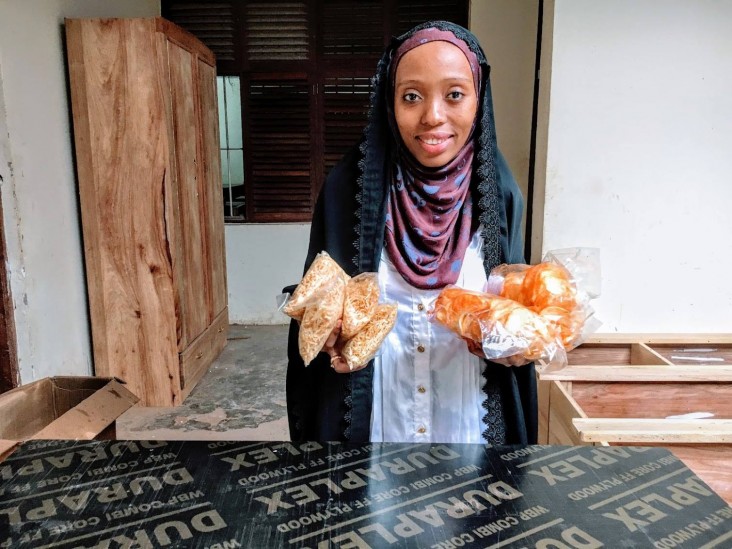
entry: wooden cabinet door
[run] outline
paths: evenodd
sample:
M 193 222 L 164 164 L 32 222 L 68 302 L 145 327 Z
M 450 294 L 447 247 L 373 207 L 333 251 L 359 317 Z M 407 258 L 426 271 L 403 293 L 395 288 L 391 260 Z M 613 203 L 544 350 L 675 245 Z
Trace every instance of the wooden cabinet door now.
M 205 210 L 204 215 L 206 266 L 206 279 L 209 319 L 209 323 L 213 321 L 227 305 L 227 292 L 225 258 L 223 212 L 223 192 L 221 176 L 216 80 L 216 72 L 214 67 L 199 58 L 197 75 L 199 80 L 198 87 L 199 91 L 202 144 L 203 176 L 205 184 Z
M 198 114 L 197 71 L 196 55 L 188 51 L 175 42 L 166 40 L 168 63 L 174 149 L 174 167 L 177 202 L 174 206 L 175 216 L 175 229 L 171 233 L 173 248 L 178 251 L 173 258 L 179 327 L 178 351 L 182 351 L 199 335 L 203 332 L 210 322 L 207 299 L 205 252 L 204 248 L 206 231 L 204 206 L 206 191 L 201 175 L 200 123 Z

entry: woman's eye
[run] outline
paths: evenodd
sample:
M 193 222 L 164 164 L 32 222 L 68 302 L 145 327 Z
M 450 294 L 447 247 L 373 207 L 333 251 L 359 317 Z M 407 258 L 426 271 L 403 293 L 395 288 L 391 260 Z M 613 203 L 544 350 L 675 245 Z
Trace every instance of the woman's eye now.
M 417 101 L 419 97 L 416 93 L 410 92 L 406 93 L 405 93 L 403 97 L 404 101 L 409 103 Z
M 452 100 L 459 100 L 466 95 L 462 92 L 458 91 L 452 91 L 448 93 L 448 98 Z

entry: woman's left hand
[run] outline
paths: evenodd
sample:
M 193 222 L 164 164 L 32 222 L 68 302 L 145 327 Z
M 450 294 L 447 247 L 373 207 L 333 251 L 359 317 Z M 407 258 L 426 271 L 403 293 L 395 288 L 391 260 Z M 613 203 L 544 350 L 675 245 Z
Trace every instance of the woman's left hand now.
M 487 359 L 483 350 L 482 345 L 471 339 L 465 338 L 466 343 L 470 352 L 479 357 L 504 366 L 511 367 L 522 366 L 532 362 L 519 355 L 514 355 L 509 357 L 493 359 Z

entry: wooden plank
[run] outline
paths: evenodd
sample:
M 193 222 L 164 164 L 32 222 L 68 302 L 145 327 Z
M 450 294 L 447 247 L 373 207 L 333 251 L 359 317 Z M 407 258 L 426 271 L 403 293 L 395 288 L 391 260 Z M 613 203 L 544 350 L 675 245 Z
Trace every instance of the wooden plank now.
M 178 367 L 175 340 L 175 307 L 169 251 L 162 236 L 165 232 L 165 216 L 162 200 L 167 163 L 164 123 L 165 111 L 159 88 L 155 84 L 158 77 L 152 20 L 114 19 L 110 20 L 79 20 L 77 33 L 72 22 L 69 45 L 77 64 L 81 52 L 82 65 L 73 70 L 72 103 L 79 101 L 75 120 L 82 145 L 77 151 L 77 165 L 83 166 L 79 171 L 82 216 L 87 262 L 90 266 L 88 278 L 95 353 L 95 371 L 97 375 L 118 377 L 127 381 L 131 391 L 147 403 L 155 403 L 162 394 L 170 404 L 171 379 L 177 380 Z
M 645 419 L 621 417 L 612 418 L 576 418 L 571 421 L 582 442 L 648 443 L 657 444 L 682 443 L 693 444 L 705 443 L 716 444 L 732 444 L 732 419 L 703 419 L 699 420 L 677 419 Z
M 593 365 L 597 364 L 604 365 L 610 364 L 615 365 L 627 365 L 631 363 L 631 344 L 623 342 L 616 344 L 607 344 L 585 343 L 569 352 L 567 356 L 568 362 L 571 365 L 577 364 L 582 365 Z
M 167 37 L 159 33 L 155 36 L 159 78 L 159 86 L 165 112 L 167 147 L 165 151 L 168 166 L 165 178 L 163 192 L 163 198 L 165 213 L 165 237 L 168 248 L 172 266 L 173 280 L 185 280 L 185 274 L 183 258 L 183 231 L 181 225 L 180 205 L 178 193 L 178 172 L 175 147 L 175 133 L 172 100 L 171 80 L 167 41 Z M 180 352 L 183 338 L 182 321 L 186 304 L 180 291 L 174 291 L 176 334 L 177 347 Z M 172 381 L 175 386 L 180 386 L 180 381 L 178 376 Z
M 549 412 L 549 425 L 548 444 L 571 445 L 577 445 L 582 443 L 572 422 L 576 418 L 587 418 L 587 416 L 573 398 L 568 390 L 563 386 L 561 382 L 551 382 L 550 391 L 550 398 L 551 406 Z
M 215 69 L 204 63 L 199 62 L 198 73 L 198 86 L 200 93 L 201 142 L 203 163 L 202 192 L 206 199 L 202 202 L 206 206 L 201 215 L 206 228 L 207 298 L 208 302 L 209 322 L 213 321 L 227 305 L 227 289 L 223 213 L 223 193 L 219 147 L 219 132 L 217 103 L 216 76 Z
M 712 367 L 721 366 L 732 366 L 732 344 L 722 343 L 692 344 L 678 342 L 671 344 L 657 344 L 649 345 L 652 349 L 671 363 L 678 365 L 703 365 Z
M 680 459 L 698 476 L 729 504 L 732 505 L 732 445 L 710 444 L 708 445 L 671 445 L 667 448 Z
M 630 365 L 669 365 L 670 363 L 661 355 L 642 343 L 632 344 L 631 348 Z
M 196 54 L 199 58 L 210 66 L 215 68 L 216 64 L 215 57 L 212 51 L 195 36 L 191 33 L 163 18 L 155 18 L 155 22 L 156 30 L 168 36 L 168 38 L 179 46 L 188 51 Z
M 169 40 L 167 44 L 170 72 L 178 189 L 178 199 L 183 255 L 173 260 L 182 262 L 183 278 L 174 282 L 181 307 L 181 338 L 178 344 L 178 350 L 182 351 L 203 332 L 209 323 L 206 299 L 206 290 L 204 273 L 202 221 L 200 213 L 198 180 L 199 176 L 198 163 L 200 162 L 197 136 L 199 127 L 197 121 L 194 91 L 195 83 L 194 76 L 195 58 L 187 51 Z
M 586 343 L 644 343 L 648 344 L 659 343 L 732 343 L 732 334 L 726 333 L 596 333 L 589 335 L 586 339 Z
M 716 381 L 725 382 L 732 382 L 732 366 L 636 366 L 594 365 L 590 366 L 570 365 L 565 367 L 549 368 L 540 373 L 540 380 L 585 381 L 608 382 L 620 381 L 625 382 L 675 382 L 679 383 Z
M 538 436 L 537 440 L 538 444 L 548 444 L 549 436 L 549 422 L 551 402 L 550 404 L 551 382 L 542 380 L 539 375 L 540 367 L 537 365 L 537 390 L 538 412 Z
M 624 382 L 573 382 L 572 396 L 588 417 L 602 418 L 613 417 L 660 419 L 672 416 L 700 412 L 712 413 L 716 419 L 732 419 L 732 384 L 719 382 L 701 383 L 678 383 L 672 382 L 630 383 Z
M 205 373 L 210 365 L 219 354 L 225 345 L 228 329 L 228 310 L 226 307 L 208 328 L 180 355 L 181 379 L 181 387 L 183 391 L 183 399 L 187 396 L 195 385 Z
M 87 87 L 87 70 L 84 57 L 84 32 L 81 19 L 65 19 L 65 32 L 70 82 L 70 89 L 76 157 L 76 166 L 78 181 L 81 218 L 91 325 L 94 365 L 97 375 L 109 375 L 110 367 L 104 297 L 103 259 L 100 244 L 102 231 L 98 205 L 96 176 L 94 168 L 94 150 L 91 138 L 91 117 Z

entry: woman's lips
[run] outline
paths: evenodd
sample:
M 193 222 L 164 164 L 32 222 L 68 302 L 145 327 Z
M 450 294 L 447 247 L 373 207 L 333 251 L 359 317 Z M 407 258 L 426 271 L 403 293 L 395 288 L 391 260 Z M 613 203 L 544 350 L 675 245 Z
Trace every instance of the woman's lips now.
M 452 137 L 450 134 L 431 134 L 429 135 L 421 135 L 416 138 L 420 146 L 427 154 L 436 156 L 444 152 L 449 147 Z

